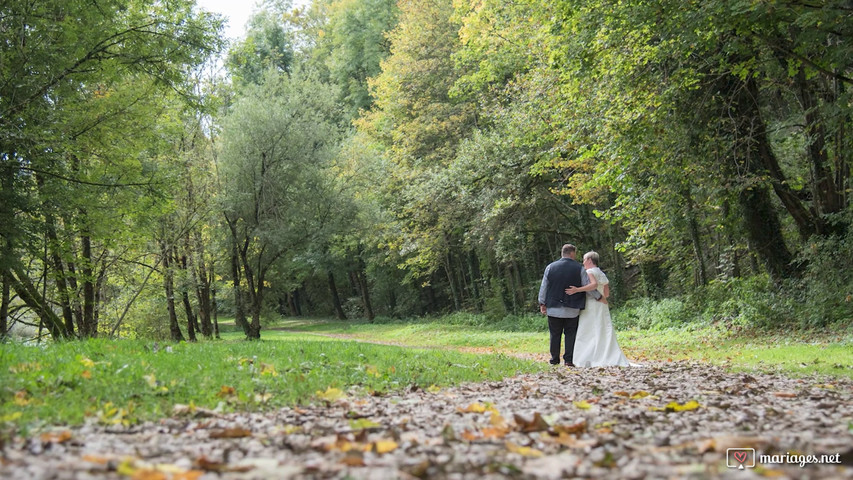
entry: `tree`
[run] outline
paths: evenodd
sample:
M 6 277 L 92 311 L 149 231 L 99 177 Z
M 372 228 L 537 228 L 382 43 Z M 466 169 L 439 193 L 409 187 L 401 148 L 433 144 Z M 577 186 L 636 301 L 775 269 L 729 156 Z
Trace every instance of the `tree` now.
M 199 64 L 219 46 L 215 34 L 221 23 L 209 15 L 194 12 L 190 1 L 99 2 L 99 9 L 75 2 L 13 1 L 3 3 L 0 28 L 4 46 L 0 54 L 0 151 L 3 194 L 2 217 L 15 219 L 0 226 L 3 245 L 2 274 L 5 280 L 57 339 L 76 335 L 93 336 L 97 335 L 99 291 L 108 269 L 116 265 L 116 228 L 134 203 L 156 191 L 157 160 L 165 144 L 159 140 L 169 124 L 162 115 L 176 99 L 191 101 L 194 97 L 184 89 L 187 69 Z M 42 289 L 37 289 L 24 259 L 40 259 Z M 54 293 L 62 309 L 62 319 L 48 307 Z M 57 290 L 45 288 L 48 274 L 52 276 Z M 98 208 L 106 203 L 115 208 Z
M 294 35 L 284 18 L 291 7 L 290 0 L 263 0 L 249 20 L 246 36 L 230 49 L 226 62 L 226 67 L 236 85 L 258 84 L 263 81 L 267 70 L 273 69 L 281 73 L 289 72 L 294 60 Z
M 392 0 L 337 0 L 329 2 L 325 10 L 326 18 L 323 29 L 323 34 L 311 55 L 322 61 L 328 70 L 331 82 L 341 87 L 343 103 L 348 106 L 348 116 L 354 120 L 361 110 L 369 110 L 373 103 L 368 87 L 368 79 L 378 76 L 381 72 L 380 63 L 389 55 L 391 42 L 385 36 L 397 25 L 398 13 L 397 2 Z
M 314 228 L 330 206 L 326 201 L 323 169 L 334 156 L 342 131 L 335 121 L 337 109 L 334 103 L 337 93 L 329 86 L 321 83 L 309 73 L 300 71 L 287 76 L 270 69 L 261 85 L 247 86 L 223 122 L 223 150 L 219 169 L 224 189 L 221 206 L 237 255 L 238 266 L 235 270 L 235 290 L 246 294 L 251 321 L 246 326 L 246 336 L 251 339 L 260 338 L 260 320 L 269 273 L 274 266 L 293 260 L 305 245 L 310 245 L 318 232 Z

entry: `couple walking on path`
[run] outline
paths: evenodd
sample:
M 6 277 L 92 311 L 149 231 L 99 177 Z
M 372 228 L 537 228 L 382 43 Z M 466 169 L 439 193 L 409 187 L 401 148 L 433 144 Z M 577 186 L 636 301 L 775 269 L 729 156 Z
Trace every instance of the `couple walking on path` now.
M 599 255 L 592 251 L 584 255 L 582 264 L 576 261 L 576 246 L 567 244 L 562 247 L 561 258 L 546 267 L 538 297 L 541 314 L 547 315 L 550 337 L 550 364 L 559 365 L 562 337 L 566 337 L 566 349 L 563 358 L 567 366 L 591 367 L 606 366 L 628 366 L 629 362 L 619 347 L 611 321 L 607 298 L 609 294 L 609 282 L 603 271 L 598 267 Z

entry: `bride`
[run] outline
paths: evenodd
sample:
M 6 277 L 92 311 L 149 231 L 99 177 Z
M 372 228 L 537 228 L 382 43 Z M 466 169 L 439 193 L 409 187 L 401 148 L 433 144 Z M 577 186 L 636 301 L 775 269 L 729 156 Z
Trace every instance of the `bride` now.
M 630 363 L 619 347 L 611 321 L 609 306 L 606 301 L 610 294 L 609 281 L 603 271 L 598 267 L 599 257 L 598 252 L 590 251 L 583 255 L 583 265 L 589 276 L 594 276 L 597 281 L 597 289 L 602 296 L 602 300 L 596 301 L 588 297 L 585 308 L 580 314 L 579 323 L 573 354 L 573 363 L 579 367 L 622 366 L 629 366 Z M 593 290 L 593 284 L 582 287 L 571 287 L 565 293 L 570 294 Z

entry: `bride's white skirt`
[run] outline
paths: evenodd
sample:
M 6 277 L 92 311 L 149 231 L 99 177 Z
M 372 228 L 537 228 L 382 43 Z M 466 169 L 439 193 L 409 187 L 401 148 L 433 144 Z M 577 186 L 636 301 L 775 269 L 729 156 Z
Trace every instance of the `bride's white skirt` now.
M 588 298 L 585 309 L 581 311 L 578 330 L 573 353 L 573 363 L 579 367 L 624 366 L 631 365 L 619 347 L 612 324 L 608 305 Z

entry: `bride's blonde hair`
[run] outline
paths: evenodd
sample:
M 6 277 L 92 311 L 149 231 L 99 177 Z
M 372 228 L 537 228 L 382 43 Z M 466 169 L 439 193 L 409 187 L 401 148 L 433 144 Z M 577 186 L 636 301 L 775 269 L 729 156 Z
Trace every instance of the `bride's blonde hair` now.
M 597 252 L 593 251 L 588 251 L 590 252 L 585 253 L 583 257 L 584 261 L 588 259 L 592 261 L 592 262 L 595 266 L 599 266 L 599 255 Z

